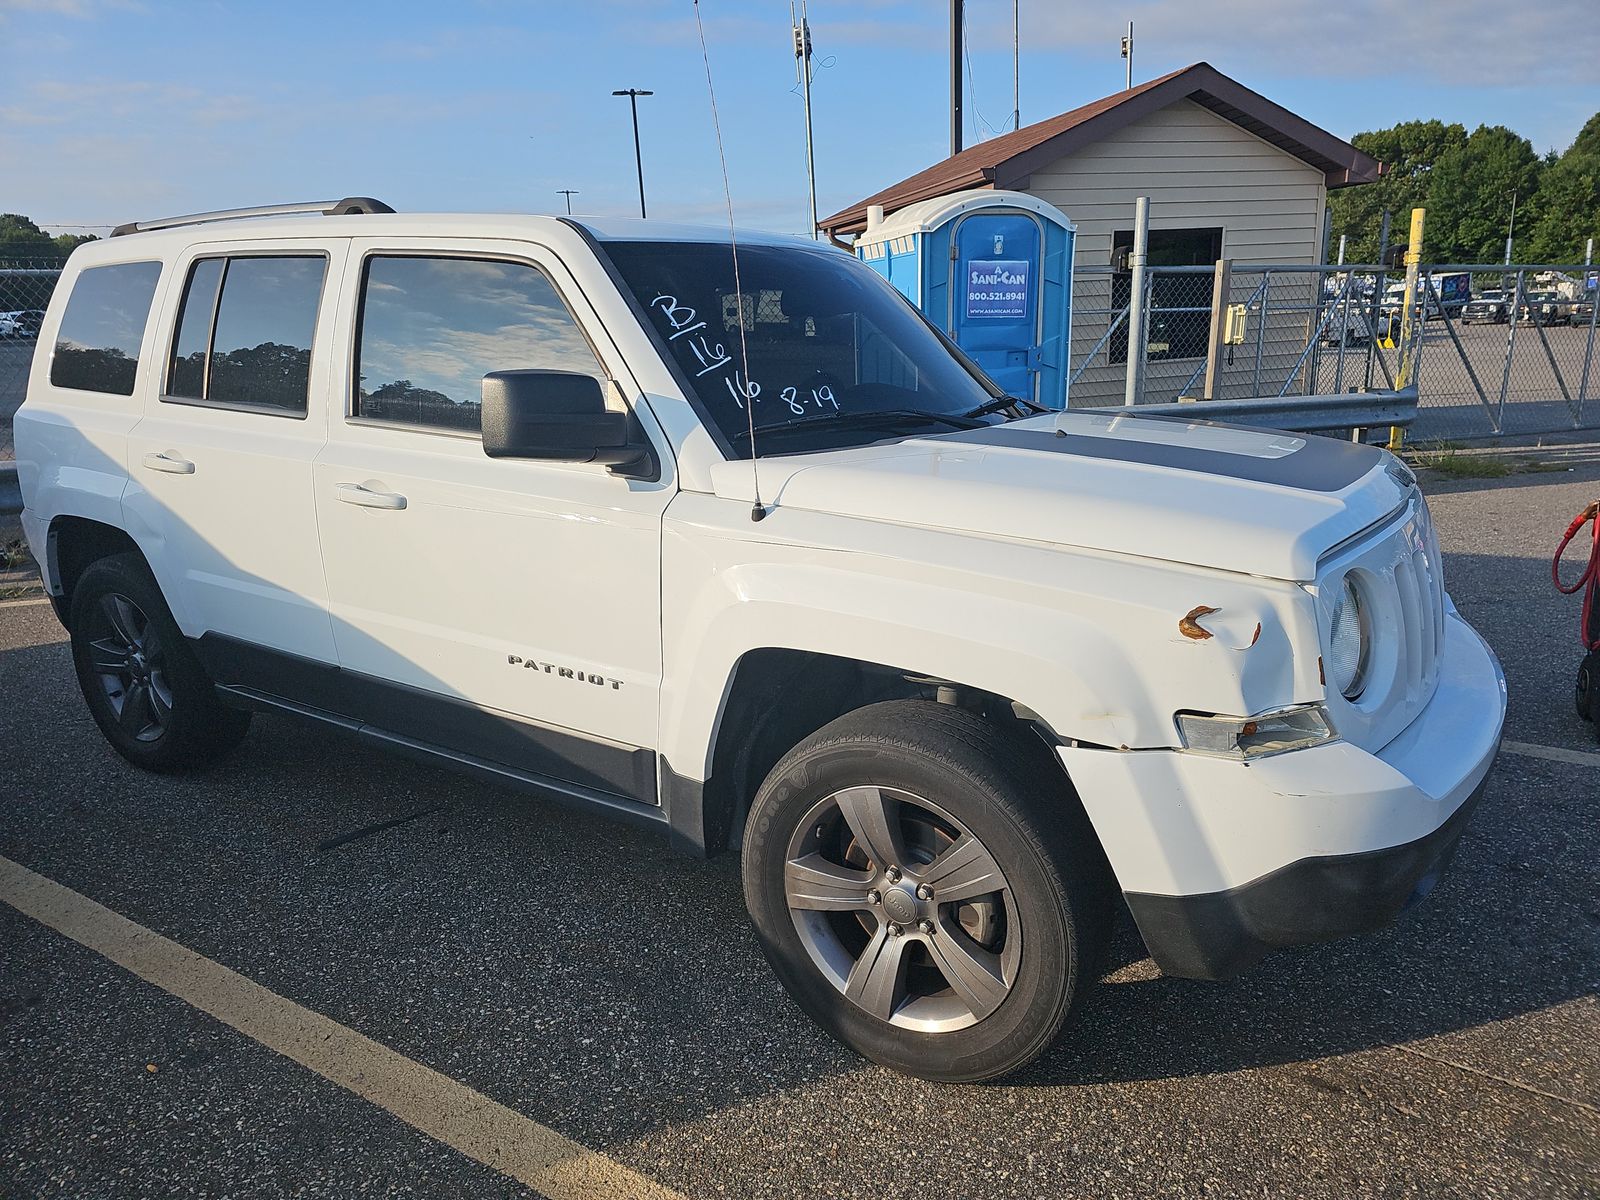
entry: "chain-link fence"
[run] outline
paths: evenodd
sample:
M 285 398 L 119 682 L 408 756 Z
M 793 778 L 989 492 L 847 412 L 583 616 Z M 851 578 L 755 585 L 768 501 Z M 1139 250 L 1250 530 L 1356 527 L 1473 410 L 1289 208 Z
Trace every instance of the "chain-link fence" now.
M 61 257 L 10 259 L 0 257 L 0 460 L 13 459 L 12 418 L 23 400 L 33 353 L 43 318 L 64 262 Z
M 1219 307 L 1224 323 L 1215 365 L 1208 374 L 1216 269 L 1211 267 L 1149 267 L 1145 287 L 1145 355 L 1136 402 L 1159 403 L 1208 394 L 1219 399 L 1392 389 L 1400 375 L 1400 334 L 1404 305 L 1405 271 L 1369 265 L 1232 264 Z M 1442 264 L 1422 267 L 1412 310 L 1415 326 L 1409 375 L 1421 394 L 1414 438 L 1437 441 L 1600 428 L 1600 356 L 1596 307 L 1600 270 L 1589 266 Z M 1129 366 L 1131 274 L 1087 266 L 1076 272 L 1070 402 L 1073 408 L 1124 403 Z
M 1600 429 L 1600 350 L 1596 307 L 1600 267 L 1466 264 L 1424 266 L 1413 310 L 1416 327 L 1410 377 L 1419 387 L 1420 407 L 1412 438 L 1437 441 Z M 1231 267 L 1222 309 L 1242 310 L 1231 339 L 1222 340 L 1210 384 L 1214 398 L 1322 394 L 1393 387 L 1399 372 L 1399 330 L 1404 288 L 1404 270 L 1374 266 L 1235 264 Z M 1156 403 L 1205 394 L 1215 282 L 1214 267 L 1148 267 L 1144 299 L 1146 338 L 1137 402 Z M 1074 278 L 1070 404 L 1083 407 L 1124 403 L 1129 364 L 1132 275 L 1106 266 L 1079 266 Z M 11 418 L 22 401 L 39 327 L 61 271 L 63 258 L 0 259 L 0 460 L 12 458 Z

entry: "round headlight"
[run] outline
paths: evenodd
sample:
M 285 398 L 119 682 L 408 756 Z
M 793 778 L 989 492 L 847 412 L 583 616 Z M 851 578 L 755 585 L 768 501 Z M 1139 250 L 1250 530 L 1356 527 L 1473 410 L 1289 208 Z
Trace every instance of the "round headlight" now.
M 1355 581 L 1347 576 L 1343 583 L 1341 594 L 1333 609 L 1329 632 L 1329 649 L 1326 666 L 1327 679 L 1347 700 L 1355 700 L 1363 691 L 1369 654 L 1369 635 L 1360 593 Z

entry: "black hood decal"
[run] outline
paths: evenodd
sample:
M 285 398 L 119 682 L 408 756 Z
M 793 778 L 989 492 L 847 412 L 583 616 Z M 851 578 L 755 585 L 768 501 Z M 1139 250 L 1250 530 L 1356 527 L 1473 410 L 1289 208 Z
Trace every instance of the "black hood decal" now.
M 1023 428 L 1003 424 L 939 436 L 939 442 L 1015 448 L 1093 459 L 1127 462 L 1316 492 L 1339 492 L 1371 472 L 1383 460 L 1384 452 L 1375 447 L 1313 435 L 1293 435 L 1305 444 L 1285 456 L 1269 457 L 1234 453 L 1195 446 L 1165 444 L 1111 436 L 1095 436 L 1033 427 Z M 1210 424 L 1175 417 L 1134 417 L 1141 421 L 1166 421 L 1181 424 Z M 1271 431 L 1215 423 L 1218 428 L 1236 428 L 1259 435 Z

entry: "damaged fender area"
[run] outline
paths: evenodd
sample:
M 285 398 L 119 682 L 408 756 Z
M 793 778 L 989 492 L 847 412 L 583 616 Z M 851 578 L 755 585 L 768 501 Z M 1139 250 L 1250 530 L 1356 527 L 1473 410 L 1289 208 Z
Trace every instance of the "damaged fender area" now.
M 1184 959 L 1159 945 L 1173 930 L 1152 930 L 1140 916 L 1139 897 L 1175 902 L 1177 908 L 1217 906 L 1217 895 L 1237 895 L 1290 868 L 1328 876 L 1328 862 L 1393 850 L 1435 837 L 1481 787 L 1498 752 L 1505 710 L 1505 679 L 1490 649 L 1465 622 L 1449 617 L 1440 683 L 1432 701 L 1408 728 L 1375 753 L 1341 740 L 1252 761 L 1165 750 L 1122 752 L 1078 746 L 1062 746 L 1057 753 L 1074 782 L 1153 954 L 1164 967 Z M 1329 931 L 1307 925 L 1302 938 L 1279 928 L 1270 945 L 1316 940 L 1355 929 Z M 1173 909 L 1174 904 L 1144 905 L 1144 912 Z M 1334 873 L 1330 887 L 1353 886 Z M 1179 968 L 1175 974 L 1209 973 Z

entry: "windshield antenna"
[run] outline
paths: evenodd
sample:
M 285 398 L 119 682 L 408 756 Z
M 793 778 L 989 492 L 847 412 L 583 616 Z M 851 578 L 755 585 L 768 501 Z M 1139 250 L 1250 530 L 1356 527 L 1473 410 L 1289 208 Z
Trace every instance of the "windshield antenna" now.
M 741 387 L 744 397 L 751 461 L 754 501 L 751 514 L 752 521 L 760 522 L 768 512 L 762 502 L 759 487 L 753 406 L 756 393 L 750 379 L 745 327 L 745 317 L 734 216 L 724 148 L 700 9 L 700 0 L 694 0 L 694 11 L 705 71 L 727 207 L 743 376 Z

